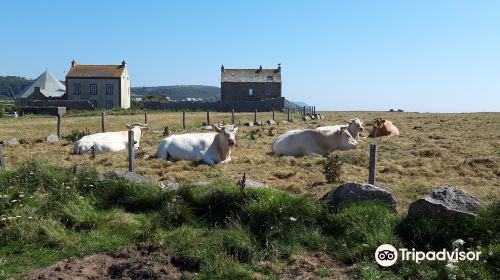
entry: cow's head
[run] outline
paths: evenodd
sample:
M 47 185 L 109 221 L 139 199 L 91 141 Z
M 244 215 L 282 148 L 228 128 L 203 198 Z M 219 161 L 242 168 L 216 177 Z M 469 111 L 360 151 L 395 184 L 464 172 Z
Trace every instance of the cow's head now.
M 359 143 L 358 142 L 349 132 L 347 128 L 348 127 L 341 127 L 339 132 L 340 134 L 340 150 L 346 150 L 355 149 Z
M 148 123 L 144 124 L 136 123 L 127 123 L 126 127 L 130 130 L 131 129 L 136 128 L 134 127 L 138 127 L 141 131 L 143 133 L 150 130 L 149 129 Z
M 228 146 L 234 146 L 236 142 L 235 136 L 238 129 L 238 127 L 232 126 L 224 126 L 220 127 L 215 125 L 213 125 L 214 130 L 220 135 L 221 135 L 223 142 L 227 143 Z
M 351 134 L 354 138 L 359 139 L 359 134 L 364 131 L 364 129 L 362 121 L 357 118 L 355 118 L 348 121 L 347 122 L 347 126 Z

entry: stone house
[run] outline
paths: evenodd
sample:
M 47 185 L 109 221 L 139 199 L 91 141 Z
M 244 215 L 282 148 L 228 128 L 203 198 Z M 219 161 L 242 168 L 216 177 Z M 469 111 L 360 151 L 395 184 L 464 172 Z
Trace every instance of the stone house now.
M 261 65 L 258 69 L 225 69 L 223 65 L 221 67 L 221 101 L 258 101 L 282 97 L 281 65 L 279 63 L 277 69 L 263 69 Z
M 130 80 L 127 69 L 127 64 L 124 60 L 120 65 L 82 65 L 78 64 L 73 60 L 69 71 L 66 76 L 66 100 L 87 100 L 91 102 L 95 108 L 100 109 L 125 108 L 124 109 L 130 108 L 131 97 L 130 88 Z

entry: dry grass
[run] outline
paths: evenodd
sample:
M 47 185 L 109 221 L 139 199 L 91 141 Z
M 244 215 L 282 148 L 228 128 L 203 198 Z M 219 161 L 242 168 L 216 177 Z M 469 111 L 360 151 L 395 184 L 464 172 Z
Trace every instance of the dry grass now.
M 361 139 L 360 149 L 338 153 L 344 162 L 340 181 L 350 181 L 367 182 L 369 145 L 375 142 L 378 146 L 377 184 L 395 193 L 399 211 L 404 212 L 411 201 L 427 193 L 433 188 L 440 185 L 455 186 L 473 194 L 487 202 L 498 200 L 500 196 L 500 113 L 445 114 L 396 113 L 380 112 L 325 112 L 326 120 L 281 124 L 270 132 L 268 127 L 242 127 L 237 136 L 237 144 L 230 163 L 213 167 L 185 162 L 169 162 L 149 157 L 155 155 L 156 147 L 163 135 L 150 133 L 141 138 L 141 146 L 136 164 L 137 172 L 161 182 L 184 181 L 206 181 L 217 178 L 224 178 L 234 181 L 238 180 L 244 172 L 251 178 L 290 192 L 299 193 L 308 193 L 319 197 L 332 187 L 326 183 L 322 170 L 323 157 L 315 155 L 299 158 L 274 156 L 271 152 L 271 144 L 278 135 L 294 128 L 304 127 L 312 128 L 322 125 L 338 124 L 349 118 L 357 117 L 366 122 L 376 117 L 383 117 L 392 121 L 399 129 L 401 136 L 393 138 Z M 53 145 L 40 140 L 55 132 L 55 117 L 24 117 L 17 119 L 0 119 L 0 139 L 5 140 L 12 138 L 23 139 L 26 144 L 15 146 L 4 145 L 3 150 L 8 168 L 14 168 L 27 159 L 35 156 L 46 158 L 52 163 L 69 165 L 83 163 L 93 166 L 102 171 L 127 169 L 127 152 L 99 155 L 93 160 L 87 156 L 71 156 L 72 144 L 65 140 Z M 147 118 L 153 130 L 161 132 L 166 125 L 175 133 L 181 133 L 181 113 L 150 112 Z M 84 117 L 64 117 L 62 124 L 63 135 L 69 134 L 71 130 L 88 128 L 92 132 L 100 131 L 100 116 Z M 107 116 L 107 131 L 124 130 L 126 121 L 143 122 L 143 115 L 122 116 Z M 206 120 L 206 113 L 187 113 L 187 130 L 193 130 Z M 211 113 L 211 122 L 230 123 L 230 113 Z M 253 120 L 253 113 L 236 115 L 236 124 Z M 258 120 L 271 119 L 271 113 L 259 113 Z M 276 113 L 277 120 L 286 120 L 286 114 Z

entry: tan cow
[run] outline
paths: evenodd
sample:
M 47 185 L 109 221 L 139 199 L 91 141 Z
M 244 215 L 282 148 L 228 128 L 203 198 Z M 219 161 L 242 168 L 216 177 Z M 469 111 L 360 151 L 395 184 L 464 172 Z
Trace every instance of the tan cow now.
M 399 131 L 397 127 L 390 121 L 386 120 L 382 118 L 378 118 L 373 120 L 374 122 L 373 127 L 369 135 L 369 137 L 373 137 L 392 136 L 399 136 Z

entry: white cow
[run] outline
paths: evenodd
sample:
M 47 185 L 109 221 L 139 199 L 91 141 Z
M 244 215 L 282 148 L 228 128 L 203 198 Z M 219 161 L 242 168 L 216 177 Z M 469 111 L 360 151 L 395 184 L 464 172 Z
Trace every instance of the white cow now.
M 327 155 L 336 150 L 349 150 L 357 147 L 358 143 L 351 135 L 346 128 L 342 127 L 338 130 L 331 130 L 303 129 L 289 131 L 279 136 L 274 142 L 272 146 L 273 152 L 277 155 L 304 156 L 304 155 L 313 154 Z
M 213 125 L 215 132 L 207 133 L 195 133 L 175 135 L 170 136 L 161 141 L 157 149 L 157 157 L 166 160 L 187 160 L 197 162 L 201 161 L 206 164 L 211 165 L 219 163 L 226 163 L 231 161 L 231 151 L 236 142 L 235 136 L 238 128 L 233 126 L 226 126 L 220 127 Z
M 359 140 L 359 134 L 364 130 L 363 123 L 357 118 L 355 118 L 348 121 L 347 120 L 347 124 L 343 125 L 339 125 L 329 126 L 318 127 L 317 129 L 322 130 L 331 130 L 336 131 L 341 129 L 339 128 L 345 127 L 353 137 L 357 140 Z
M 118 131 L 116 132 L 112 132 L 98 133 L 82 137 L 82 138 L 74 143 L 73 151 L 75 155 L 80 155 L 84 154 L 88 152 L 93 148 L 96 153 L 116 152 L 127 149 L 128 139 L 128 131 Z M 148 124 L 143 125 L 137 123 L 135 124 L 127 124 L 126 127 L 134 132 L 134 147 L 135 149 L 139 148 L 139 144 L 143 129 L 144 130 L 148 130 Z

